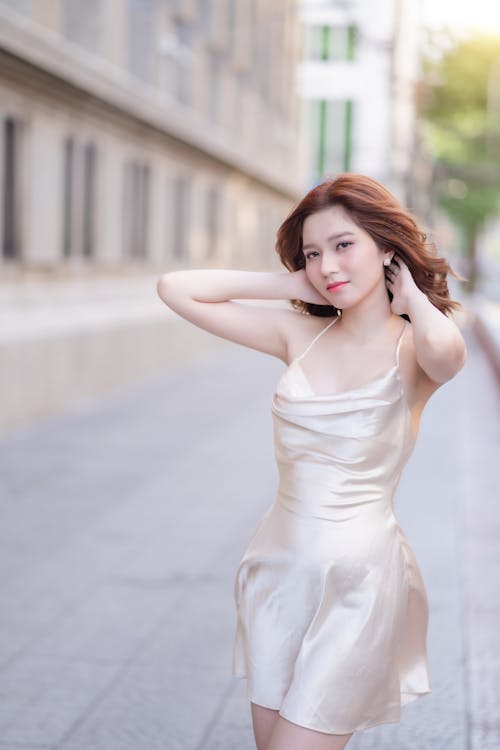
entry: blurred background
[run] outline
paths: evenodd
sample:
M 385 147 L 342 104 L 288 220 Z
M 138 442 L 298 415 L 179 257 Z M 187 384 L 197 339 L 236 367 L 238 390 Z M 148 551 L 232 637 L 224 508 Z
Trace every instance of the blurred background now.
M 0 290 L 2 374 L 0 430 L 30 422 L 161 371 L 184 359 L 194 347 L 218 344 L 174 320 L 156 296 L 155 281 L 161 273 L 178 268 L 203 267 L 281 269 L 274 248 L 276 230 L 293 203 L 321 179 L 345 171 L 364 173 L 382 181 L 413 211 L 457 271 L 470 280 L 453 293 L 479 293 L 489 300 L 500 300 L 499 178 L 500 146 L 500 12 L 490 1 L 468 4 L 407 0 L 268 2 L 253 0 L 1 0 Z
M 422 419 L 420 440 L 402 483 L 399 518 L 420 562 L 432 605 L 429 641 L 433 695 L 404 708 L 403 723 L 363 733 L 348 745 L 354 749 L 499 750 L 500 652 L 498 479 L 500 350 L 500 5 L 490 0 L 63 0 L 0 0 L 0 570 L 2 578 L 0 638 L 0 748 L 221 750 L 254 748 L 244 687 L 229 677 L 233 628 L 232 575 L 255 523 L 274 498 L 276 480 L 268 399 L 281 369 L 277 361 L 213 336 L 176 316 L 157 298 L 156 281 L 163 272 L 189 268 L 283 270 L 275 250 L 276 231 L 294 203 L 322 179 L 347 171 L 370 175 L 386 184 L 413 214 L 465 282 L 449 277 L 450 295 L 464 306 L 456 318 L 468 343 L 467 367 L 433 397 Z

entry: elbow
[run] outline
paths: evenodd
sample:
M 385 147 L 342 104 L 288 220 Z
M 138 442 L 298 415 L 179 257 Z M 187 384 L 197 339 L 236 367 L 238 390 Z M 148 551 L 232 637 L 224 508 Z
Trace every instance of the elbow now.
M 157 280 L 156 288 L 158 296 L 165 305 L 175 312 L 189 299 L 189 295 L 185 291 L 182 284 L 179 279 L 176 271 L 172 271 L 164 274 Z
M 457 371 L 461 370 L 465 364 L 467 360 L 468 353 L 465 344 L 465 342 L 460 349 L 460 351 L 458 357 L 459 362 Z
M 454 346 L 450 348 L 450 352 L 448 360 L 451 372 L 452 373 L 450 377 L 453 377 L 462 369 L 466 362 L 467 358 L 467 351 L 464 339 L 460 334 Z
M 467 352 L 463 338 L 461 336 L 459 341 L 444 344 L 442 340 L 438 341 L 432 341 L 432 336 L 429 336 L 426 362 L 420 364 L 431 379 L 442 384 L 452 379 L 464 367 L 467 357 Z
M 156 286 L 156 290 L 159 297 L 162 301 L 166 303 L 167 301 L 169 283 L 168 278 L 170 274 L 165 272 L 158 280 Z

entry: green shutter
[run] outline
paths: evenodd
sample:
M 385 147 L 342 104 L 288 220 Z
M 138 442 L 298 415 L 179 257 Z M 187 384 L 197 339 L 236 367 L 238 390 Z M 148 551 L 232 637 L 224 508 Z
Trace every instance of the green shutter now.
M 325 172 L 326 146 L 326 136 L 327 114 L 327 102 L 323 100 L 318 101 L 319 109 L 319 123 L 318 146 L 318 155 L 317 166 L 318 176 L 321 178 Z
M 321 60 L 329 60 L 329 34 L 330 30 L 328 26 L 322 26 L 321 45 Z
M 353 104 L 352 100 L 347 100 L 345 103 L 345 119 L 344 142 L 344 171 L 348 173 L 351 169 L 352 153 L 352 134 Z
M 347 31 L 347 60 L 351 61 L 355 59 L 356 49 L 356 27 L 353 25 L 349 25 Z

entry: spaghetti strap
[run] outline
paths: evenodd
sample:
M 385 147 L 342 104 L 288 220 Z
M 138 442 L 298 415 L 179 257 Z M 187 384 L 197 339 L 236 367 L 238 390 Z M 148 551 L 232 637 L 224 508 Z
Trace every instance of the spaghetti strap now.
M 324 328 L 315 336 L 301 355 L 296 358 L 298 360 L 302 359 L 316 341 L 323 333 L 335 323 L 339 320 L 339 316 L 337 316 Z
M 404 318 L 404 324 L 400 333 L 397 340 L 396 349 L 396 356 L 395 360 L 396 366 L 399 366 L 399 359 L 400 345 L 405 331 L 407 326 L 408 320 Z

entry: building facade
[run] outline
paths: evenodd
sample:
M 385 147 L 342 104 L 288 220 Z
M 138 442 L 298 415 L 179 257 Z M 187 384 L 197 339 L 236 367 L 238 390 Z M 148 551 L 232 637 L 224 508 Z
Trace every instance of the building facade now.
M 419 70 L 419 21 L 418 4 L 413 0 L 303 0 L 300 7 L 303 36 L 302 40 L 303 58 L 300 69 L 299 88 L 302 99 L 302 126 L 307 137 L 308 149 L 302 154 L 302 178 L 310 185 L 316 184 L 325 176 L 347 171 L 366 174 L 380 180 L 405 201 L 410 197 L 412 168 L 415 145 L 415 88 Z
M 299 26 L 294 1 L 284 0 L 268 3 L 261 0 L 67 0 L 0 0 L 0 84 L 1 164 L 0 266 L 3 278 L 44 273 L 70 275 L 154 271 L 201 264 L 258 267 L 274 262 L 274 232 L 300 189 L 297 160 L 300 111 L 296 94 L 295 73 L 299 50 Z
M 300 52 L 299 20 L 295 0 L 48 0 L 0 0 L 0 307 L 3 315 L 0 330 L 0 432 L 71 407 L 80 407 L 125 385 L 158 374 L 223 342 L 175 315 L 157 298 L 156 281 L 161 273 L 183 268 L 229 267 L 260 270 L 284 270 L 275 251 L 276 230 L 301 192 L 298 152 L 300 117 L 296 73 Z

